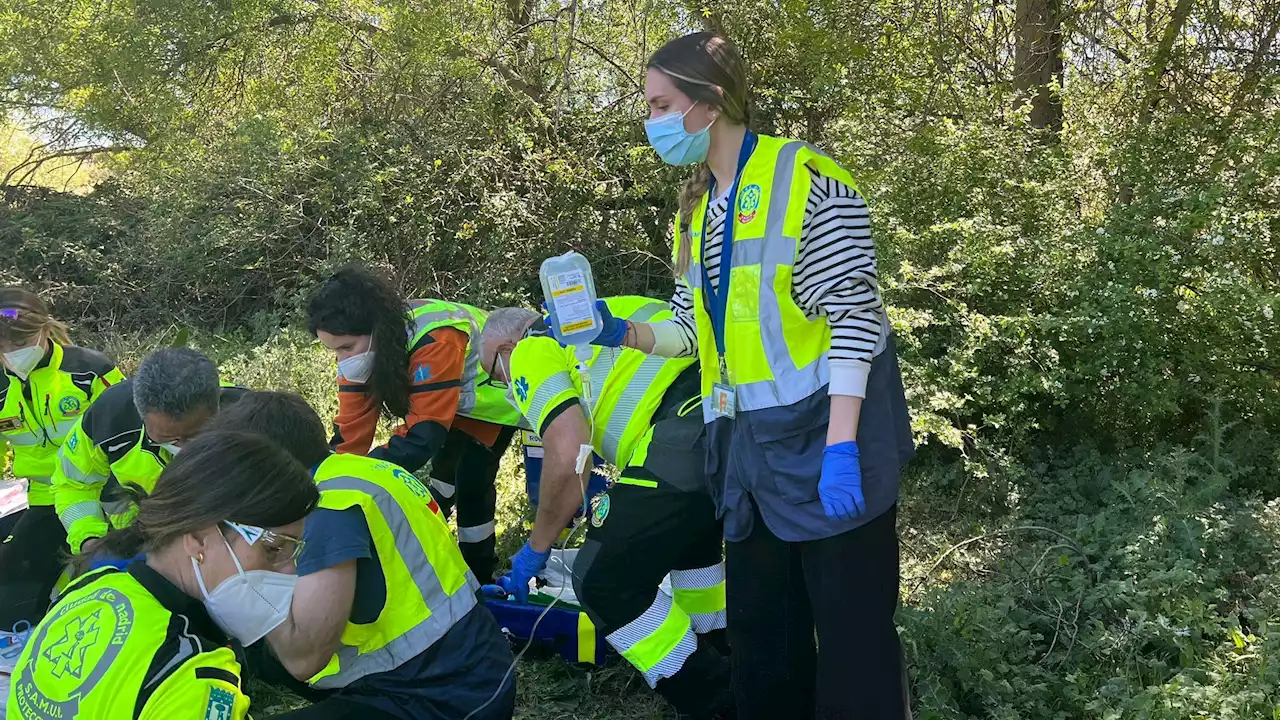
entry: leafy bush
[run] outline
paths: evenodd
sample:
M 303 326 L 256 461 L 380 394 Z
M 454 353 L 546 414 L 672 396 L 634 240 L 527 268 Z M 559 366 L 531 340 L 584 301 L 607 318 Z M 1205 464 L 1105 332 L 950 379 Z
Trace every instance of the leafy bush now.
M 1280 553 L 1280 501 L 1241 500 L 1228 492 L 1231 477 L 1211 470 L 1204 455 L 1175 447 L 1114 461 L 1091 449 L 1049 456 L 1029 468 L 1032 477 L 1014 512 L 971 542 L 939 560 L 929 581 L 944 580 L 934 587 L 907 579 L 907 588 L 924 588 L 910 596 L 900 618 L 912 662 L 921 718 L 1255 718 L 1280 714 L 1280 655 L 1280 597 L 1274 592 Z

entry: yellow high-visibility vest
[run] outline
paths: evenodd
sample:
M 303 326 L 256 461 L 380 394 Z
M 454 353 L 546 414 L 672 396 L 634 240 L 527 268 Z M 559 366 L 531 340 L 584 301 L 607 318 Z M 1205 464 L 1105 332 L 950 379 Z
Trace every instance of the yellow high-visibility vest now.
M 831 331 L 824 316 L 810 319 L 792 297 L 792 278 L 799 251 L 812 179 L 806 165 L 856 191 L 856 184 L 850 174 L 818 149 L 802 141 L 759 135 L 757 144 L 739 179 L 737 196 L 731 199 L 724 222 L 734 222 L 732 268 L 721 267 L 717 290 L 728 287 L 724 335 L 728 378 L 721 378 L 717 346 L 703 286 L 702 262 L 703 228 L 710 198 L 706 193 L 690 214 L 691 261 L 683 279 L 692 291 L 701 367 L 704 420 L 714 419 L 711 394 L 714 383 L 725 382 L 736 388 L 736 410 L 745 411 L 787 406 L 812 395 L 829 382 L 828 355 L 831 345 Z M 678 256 L 681 240 L 677 231 L 674 256 Z
M 414 475 L 394 464 L 359 455 L 336 454 L 322 462 L 315 475 L 321 495 L 319 507 L 338 511 L 359 506 L 368 526 L 384 578 L 386 603 L 375 622 L 364 624 L 347 623 L 341 637 L 341 646 L 325 667 L 307 682 L 320 689 L 341 688 L 362 677 L 391 670 L 426 650 L 477 605 L 478 582 L 470 572 L 444 519 L 433 508 L 430 492 Z

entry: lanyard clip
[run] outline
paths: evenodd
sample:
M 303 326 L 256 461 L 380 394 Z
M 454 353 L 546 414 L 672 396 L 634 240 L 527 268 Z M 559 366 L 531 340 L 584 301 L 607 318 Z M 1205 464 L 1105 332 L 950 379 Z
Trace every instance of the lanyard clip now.
M 723 353 L 718 355 L 719 363 L 719 377 L 721 381 L 727 384 L 732 384 L 729 377 L 729 374 L 725 357 Z

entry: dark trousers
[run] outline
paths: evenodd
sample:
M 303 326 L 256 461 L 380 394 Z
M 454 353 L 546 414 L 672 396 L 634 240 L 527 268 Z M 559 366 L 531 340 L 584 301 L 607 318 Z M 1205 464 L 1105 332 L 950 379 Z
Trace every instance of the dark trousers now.
M 467 565 L 482 584 L 492 582 L 498 559 L 496 555 L 496 539 L 493 526 L 496 510 L 496 479 L 502 459 L 515 433 L 515 428 L 504 428 L 491 449 L 458 429 L 451 429 L 444 445 L 431 462 L 432 493 L 447 518 L 456 506 L 459 535 L 459 548 Z
M 18 621 L 27 619 L 33 626 L 42 618 L 48 607 L 53 589 L 62 571 L 64 561 L 69 553 L 65 531 L 53 506 L 34 506 L 27 509 L 0 546 L 0 630 L 8 630 Z
M 899 595 L 899 554 L 895 506 L 867 524 L 837 536 L 817 541 L 787 543 L 772 535 L 756 508 L 753 532 L 743 541 L 726 543 L 726 571 L 729 641 L 733 651 L 733 679 L 740 720 L 902 720 L 906 713 L 901 648 L 893 619 Z
M 586 540 L 574 564 L 574 591 L 593 621 L 606 635 L 635 620 L 650 608 L 664 576 L 674 570 L 691 570 L 719 565 L 722 558 L 722 529 L 707 493 L 680 490 L 643 468 L 631 467 L 595 504 L 607 503 L 607 515 L 593 510 Z M 729 662 L 717 651 L 715 642 L 699 637 L 697 650 L 686 659 L 680 671 L 659 681 L 655 689 L 679 711 L 694 714 L 714 712 L 729 702 Z M 629 480 L 656 486 L 632 485 Z

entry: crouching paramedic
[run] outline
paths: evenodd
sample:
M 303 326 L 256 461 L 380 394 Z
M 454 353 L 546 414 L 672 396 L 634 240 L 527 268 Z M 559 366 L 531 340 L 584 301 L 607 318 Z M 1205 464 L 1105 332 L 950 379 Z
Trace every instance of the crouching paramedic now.
M 194 720 L 246 720 L 250 703 L 242 684 L 239 642 L 252 642 L 283 621 L 295 580 L 293 560 L 304 518 L 316 505 L 319 495 L 307 469 L 267 440 L 245 433 L 208 433 L 189 444 L 183 455 L 168 466 L 151 494 L 140 501 L 136 522 L 126 529 L 110 531 L 102 540 L 103 549 L 118 556 L 146 555 L 122 571 L 113 567 L 91 572 L 72 583 L 33 631 L 13 671 L 6 715 L 9 720 L 91 719 Z
M 464 558 L 477 577 L 488 583 L 496 565 L 495 540 L 496 478 L 502 457 L 513 436 L 519 415 L 479 370 L 479 356 L 472 339 L 485 323 L 485 312 L 470 306 L 429 299 L 406 300 L 388 281 L 359 266 L 340 269 L 316 290 L 308 305 L 308 328 L 338 359 L 339 408 L 331 444 L 336 452 L 371 456 L 415 472 L 431 462 L 431 490 L 447 515 L 452 509 L 456 494 L 458 538 Z M 371 448 L 380 416 L 404 419 L 384 445 Z
M 728 660 L 716 649 L 725 621 L 721 528 L 705 484 L 697 363 L 688 360 L 655 358 L 627 348 L 595 351 L 584 378 L 572 353 L 547 334 L 544 319 L 530 310 L 510 308 L 493 311 L 481 336 L 482 358 L 495 381 L 506 382 L 511 397 L 545 442 L 540 495 L 533 535 L 512 561 L 512 571 L 499 580 L 504 590 L 524 599 L 530 579 L 544 568 L 554 539 L 580 506 L 592 449 L 622 470 L 620 479 L 593 503 L 588 534 L 573 568 L 575 592 L 590 617 L 607 635 L 607 641 L 645 675 L 646 680 L 683 715 L 712 717 L 731 708 Z M 615 316 L 652 320 L 671 315 L 666 303 L 639 297 L 617 297 L 605 301 Z M 658 587 L 666 574 L 671 573 L 675 601 Z
M 515 698 L 514 675 L 506 677 L 513 658 L 508 644 L 492 614 L 477 599 L 479 584 L 467 567 L 449 529 L 424 485 L 408 471 L 385 461 L 351 454 L 330 455 L 322 420 L 302 398 L 292 393 L 252 392 L 218 416 L 214 426 L 247 430 L 271 439 L 313 470 L 321 493 L 320 507 L 307 518 L 298 565 L 299 578 L 288 620 L 267 636 L 268 644 L 290 675 L 309 684 L 317 705 L 298 713 L 298 718 L 395 718 L 415 720 L 493 720 L 512 717 Z
M 200 352 L 185 348 L 168 348 L 154 352 L 143 360 L 133 378 L 106 389 L 81 417 L 62 445 L 52 481 L 54 504 L 73 553 L 80 553 L 87 542 L 101 538 L 110 529 L 127 527 L 136 512 L 137 495 L 151 492 L 159 475 L 186 442 L 198 434 L 220 406 L 234 401 L 244 389 L 220 386 L 217 366 Z
M 7 447 L 13 452 L 12 474 L 28 481 L 28 507 L 0 546 L 0 628 L 8 629 L 21 620 L 36 621 L 42 616 L 62 567 L 62 556 L 67 552 L 66 535 L 54 509 L 51 482 L 59 448 L 80 415 L 107 388 L 124 380 L 112 361 L 100 353 L 71 345 L 66 326 L 52 316 L 48 306 L 40 297 L 19 287 L 0 288 L 0 421 L 0 463 Z

